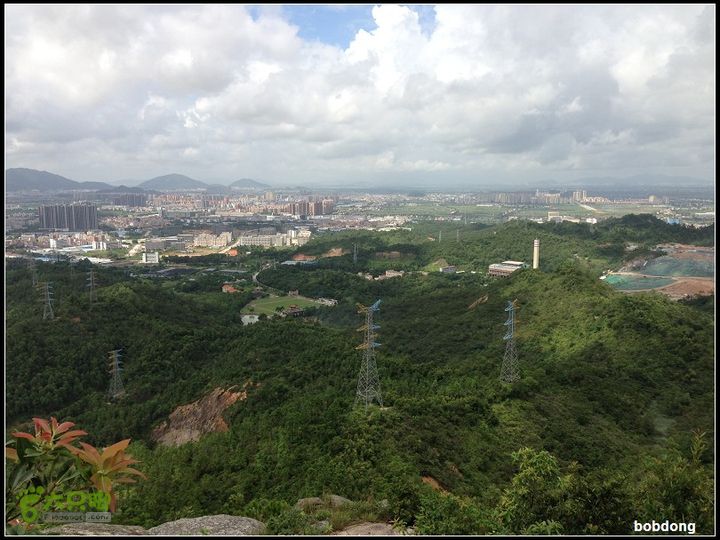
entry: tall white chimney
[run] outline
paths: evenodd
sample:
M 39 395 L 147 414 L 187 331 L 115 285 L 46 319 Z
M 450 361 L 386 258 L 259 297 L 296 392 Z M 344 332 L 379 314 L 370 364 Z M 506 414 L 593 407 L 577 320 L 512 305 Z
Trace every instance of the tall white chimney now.
M 533 245 L 533 269 L 538 269 L 539 267 L 539 260 L 540 244 L 539 239 L 535 239 Z

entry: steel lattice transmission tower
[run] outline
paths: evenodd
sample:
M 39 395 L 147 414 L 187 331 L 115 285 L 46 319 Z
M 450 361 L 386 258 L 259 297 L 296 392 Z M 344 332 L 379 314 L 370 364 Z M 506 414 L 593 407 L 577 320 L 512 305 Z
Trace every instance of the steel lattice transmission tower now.
M 43 316 L 43 320 L 50 320 L 54 319 L 53 302 L 54 301 L 52 288 L 50 282 L 46 282 L 42 283 L 39 283 L 38 286 L 41 291 L 43 295 L 44 307 Z
M 353 264 L 356 265 L 357 265 L 357 243 L 354 243 L 353 246 Z
M 111 379 L 109 393 L 109 397 L 112 399 L 118 399 L 123 396 L 125 392 L 121 377 L 122 367 L 120 357 L 120 349 L 111 351 L 108 353 L 109 359 L 109 366 L 111 375 Z
M 517 305 L 516 300 L 509 301 L 505 310 L 508 314 L 508 318 L 504 324 L 508 327 L 504 338 L 506 344 L 502 367 L 501 371 L 500 380 L 507 383 L 512 383 L 520 380 L 518 361 L 518 356 L 515 343 L 514 334 L 515 322 L 514 315 Z
M 38 279 L 37 268 L 35 258 L 31 257 L 28 264 L 31 274 L 33 288 L 38 286 Z
M 92 306 L 97 300 L 97 294 L 95 289 L 96 285 L 96 279 L 95 275 L 94 270 L 90 269 L 87 280 L 88 285 L 87 286 L 89 290 L 90 305 Z
M 363 358 L 359 375 L 357 387 L 355 405 L 360 405 L 366 408 L 374 401 L 382 407 L 383 403 L 380 388 L 380 383 L 377 368 L 374 349 L 381 344 L 375 342 L 375 330 L 381 328 L 373 323 L 373 314 L 378 311 L 381 300 L 377 300 L 372 306 L 368 307 L 358 303 L 359 313 L 365 315 L 365 324 L 358 329 L 359 332 L 364 332 L 364 342 L 355 348 L 363 351 Z

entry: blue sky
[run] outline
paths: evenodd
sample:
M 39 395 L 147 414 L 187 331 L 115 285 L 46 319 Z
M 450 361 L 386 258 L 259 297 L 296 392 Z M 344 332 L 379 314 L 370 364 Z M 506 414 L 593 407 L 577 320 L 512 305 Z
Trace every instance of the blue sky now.
M 372 5 L 343 6 L 326 6 L 316 5 L 304 6 L 299 5 L 295 6 L 283 6 L 283 11 L 291 23 L 299 27 L 298 35 L 305 40 L 315 40 L 345 48 L 349 45 L 358 30 L 364 29 L 369 31 L 375 27 L 371 13 Z
M 372 15 L 373 4 L 355 5 L 344 5 L 290 5 L 282 7 L 282 11 L 289 22 L 299 27 L 298 35 L 303 39 L 311 41 L 316 40 L 324 43 L 346 48 L 360 29 L 371 31 L 376 27 Z M 414 11 L 418 13 L 423 33 L 429 36 L 435 24 L 434 9 L 432 5 L 420 5 L 406 4 Z

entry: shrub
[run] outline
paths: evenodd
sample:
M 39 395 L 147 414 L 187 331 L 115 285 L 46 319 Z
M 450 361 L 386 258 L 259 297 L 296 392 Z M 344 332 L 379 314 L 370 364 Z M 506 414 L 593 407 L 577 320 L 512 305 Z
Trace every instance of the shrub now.
M 119 484 L 136 482 L 128 475 L 136 475 L 145 478 L 143 474 L 129 466 L 138 462 L 124 452 L 131 439 L 126 439 L 101 450 L 77 440 L 88 433 L 81 430 L 70 430 L 75 424 L 71 422 L 60 423 L 53 417 L 49 420 L 33 418 L 35 433 L 12 432 L 13 440 L 5 447 L 6 457 L 9 461 L 6 494 L 6 521 L 25 526 L 30 525 L 38 519 L 41 510 L 85 510 L 90 509 L 115 511 L 117 503 L 114 487 Z M 73 446 L 74 442 L 79 442 L 80 448 Z

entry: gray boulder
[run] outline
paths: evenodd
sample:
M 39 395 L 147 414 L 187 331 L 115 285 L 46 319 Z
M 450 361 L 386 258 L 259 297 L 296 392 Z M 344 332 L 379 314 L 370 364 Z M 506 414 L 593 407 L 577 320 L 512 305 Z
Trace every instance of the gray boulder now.
M 331 494 L 328 498 L 329 505 L 334 508 L 342 507 L 353 503 L 352 501 L 344 497 L 333 494 Z
M 265 528 L 263 523 L 252 518 L 219 514 L 221 515 L 206 516 L 194 518 L 184 518 L 159 525 L 148 530 L 148 534 L 173 536 L 186 535 L 256 535 L 262 533 Z
M 140 526 L 118 525 L 103 523 L 82 522 L 78 523 L 69 523 L 43 530 L 40 534 L 49 535 L 76 536 L 94 536 L 117 535 L 144 535 L 148 534 L 147 530 Z
M 318 497 L 311 497 L 307 498 L 299 499 L 295 505 L 295 508 L 299 509 L 303 511 L 312 510 L 323 505 L 323 501 Z
M 353 525 L 339 531 L 331 533 L 333 535 L 367 536 L 375 535 L 382 536 L 390 536 L 401 535 L 390 524 L 384 523 L 378 523 L 364 522 L 362 523 Z

